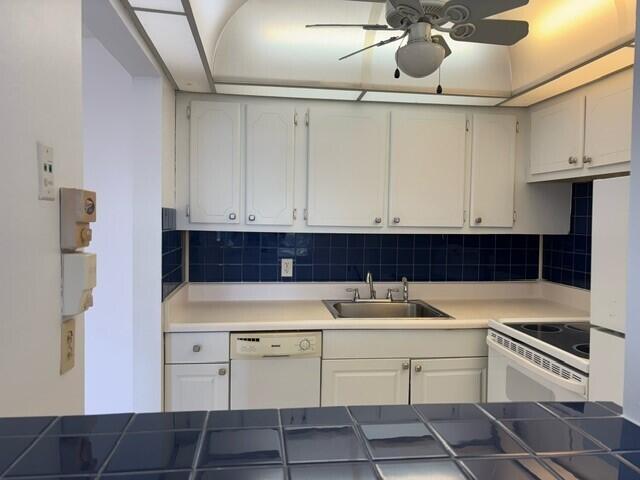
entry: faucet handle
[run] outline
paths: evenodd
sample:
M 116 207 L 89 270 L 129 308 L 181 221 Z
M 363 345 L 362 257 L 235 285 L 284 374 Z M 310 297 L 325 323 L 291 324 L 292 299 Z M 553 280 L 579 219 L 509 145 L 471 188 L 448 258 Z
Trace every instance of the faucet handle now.
M 387 294 L 386 298 L 389 300 L 393 300 L 393 293 L 398 293 L 400 290 L 396 288 L 390 288 L 387 290 Z
M 350 293 L 353 293 L 353 301 L 359 300 L 360 298 L 359 289 L 357 288 L 347 288 L 346 291 Z

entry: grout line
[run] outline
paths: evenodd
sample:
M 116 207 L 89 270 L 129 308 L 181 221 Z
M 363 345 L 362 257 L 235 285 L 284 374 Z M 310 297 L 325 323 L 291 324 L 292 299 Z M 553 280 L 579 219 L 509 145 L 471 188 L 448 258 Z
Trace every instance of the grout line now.
M 357 438 L 363 448 L 364 453 L 367 458 L 367 462 L 377 478 L 381 478 L 375 466 L 377 461 L 373 459 L 373 456 L 370 450 L 369 445 L 363 433 L 360 429 L 360 423 L 356 420 L 349 407 L 345 406 L 344 407 L 347 413 L 352 422 L 351 427 L 354 431 Z
M 201 433 L 196 446 L 196 451 L 192 463 L 191 471 L 189 476 L 189 480 L 195 480 L 198 464 L 201 456 L 201 452 L 204 445 L 205 438 L 207 433 L 209 419 L 211 412 L 207 410 L 202 427 L 200 430 Z
M 282 410 L 277 408 L 278 424 L 278 429 L 280 437 L 280 444 L 282 456 L 282 466 L 285 478 L 288 479 L 290 478 L 289 472 L 289 468 L 286 449 L 285 441 L 284 428 L 282 420 Z
M 110 462 L 123 439 L 125 434 L 127 430 L 131 425 L 136 417 L 136 413 L 133 413 L 125 426 L 119 436 L 112 449 L 105 459 L 101 467 L 96 474 L 96 479 L 99 479 Z

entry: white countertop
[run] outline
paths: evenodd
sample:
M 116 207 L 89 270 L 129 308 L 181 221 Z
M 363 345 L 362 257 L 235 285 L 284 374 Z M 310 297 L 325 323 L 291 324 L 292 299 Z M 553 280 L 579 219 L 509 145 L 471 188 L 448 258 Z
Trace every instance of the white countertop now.
M 589 313 L 581 310 L 547 300 L 526 298 L 522 299 L 448 300 L 427 300 L 428 303 L 455 318 L 369 319 L 335 319 L 320 300 L 272 301 L 188 301 L 177 303 L 165 311 L 165 332 L 309 330 L 360 329 L 475 329 L 487 328 L 489 320 L 537 318 L 562 318 L 588 321 Z

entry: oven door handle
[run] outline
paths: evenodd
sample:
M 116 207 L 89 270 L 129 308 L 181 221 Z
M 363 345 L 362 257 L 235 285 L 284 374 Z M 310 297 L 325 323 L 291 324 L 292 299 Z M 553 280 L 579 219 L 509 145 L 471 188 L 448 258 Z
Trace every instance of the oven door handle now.
M 578 394 L 586 398 L 587 394 L 587 385 L 559 377 L 544 369 L 526 360 L 499 344 L 489 337 L 487 337 L 487 343 L 490 348 L 502 355 L 517 365 L 531 373 L 565 389 Z

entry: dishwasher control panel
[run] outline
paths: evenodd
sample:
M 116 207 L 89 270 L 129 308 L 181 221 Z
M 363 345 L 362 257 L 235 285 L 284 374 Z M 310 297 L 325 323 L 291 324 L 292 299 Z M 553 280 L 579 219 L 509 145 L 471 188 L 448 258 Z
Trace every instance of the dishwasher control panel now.
M 231 344 L 231 359 L 270 357 L 320 357 L 322 348 L 322 332 L 248 332 L 246 333 L 232 333 L 230 338 Z

